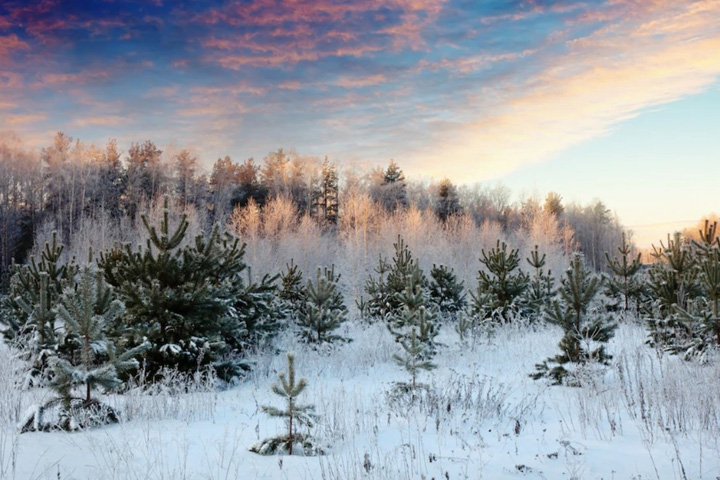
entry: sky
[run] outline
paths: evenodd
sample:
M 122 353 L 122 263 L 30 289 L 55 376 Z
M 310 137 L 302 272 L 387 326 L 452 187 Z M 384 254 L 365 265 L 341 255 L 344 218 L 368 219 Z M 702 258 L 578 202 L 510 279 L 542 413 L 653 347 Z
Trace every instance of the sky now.
M 32 145 L 47 145 L 56 131 L 102 145 L 111 136 L 124 146 L 150 138 L 160 146 L 172 143 L 194 147 L 208 165 L 221 156 L 259 159 L 279 147 L 294 148 L 303 155 L 328 156 L 337 163 L 385 164 L 393 157 L 410 178 L 449 178 L 457 184 L 501 181 L 517 192 L 560 192 L 566 201 L 601 199 L 630 228 L 641 247 L 664 236 L 664 232 L 693 224 L 706 214 L 720 211 L 720 0 L 608 0 L 604 1 L 476 0 L 224 0 L 198 1 L 141 0 L 7 0 L 0 2 L 0 132 L 12 131 Z

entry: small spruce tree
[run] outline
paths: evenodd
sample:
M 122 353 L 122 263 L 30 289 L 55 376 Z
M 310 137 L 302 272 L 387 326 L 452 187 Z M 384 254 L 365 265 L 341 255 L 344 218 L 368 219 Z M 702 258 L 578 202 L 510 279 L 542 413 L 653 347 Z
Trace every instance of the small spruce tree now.
M 647 343 L 652 346 L 664 350 L 674 351 L 678 345 L 685 345 L 693 337 L 692 324 L 684 320 L 678 309 L 685 311 L 702 292 L 698 279 L 698 271 L 696 254 L 689 243 L 685 242 L 680 233 L 676 232 L 672 237 L 668 234 L 667 245 L 660 241 L 660 247 L 653 246 L 652 256 L 658 261 L 649 269 L 648 293 L 651 303 L 645 306 L 644 311 L 650 333 Z
M 498 315 L 501 320 L 506 321 L 510 319 L 512 313 L 518 310 L 521 297 L 526 289 L 529 282 L 528 276 L 521 271 L 514 273 L 519 267 L 520 260 L 519 251 L 515 249 L 508 250 L 506 244 L 498 240 L 496 246 L 487 252 L 483 248 L 479 261 L 487 268 L 488 272 L 480 270 L 477 277 L 478 285 L 475 293 L 471 292 L 473 312 L 485 318 L 491 318 Z
M 540 319 L 556 292 L 555 281 L 550 270 L 545 271 L 544 267 L 546 263 L 546 253 L 541 255 L 536 244 L 534 248 L 530 253 L 530 257 L 525 259 L 533 270 L 533 274 L 524 295 L 524 309 L 530 316 L 531 320 Z
M 403 307 L 400 297 L 406 289 L 407 283 L 411 282 L 423 291 L 427 288 L 428 282 L 416 259 L 414 259 L 411 252 L 400 235 L 398 241 L 393 244 L 395 252 L 392 261 L 388 262 L 380 256 L 378 265 L 374 271 L 379 274 L 378 278 L 371 277 L 366 281 L 365 290 L 368 295 L 368 299 L 361 302 L 365 315 L 376 318 L 383 318 L 400 313 Z
M 151 344 L 144 354 L 145 370 L 152 378 L 166 367 L 172 367 L 184 372 L 191 372 L 206 366 L 218 366 L 220 361 L 225 371 L 227 356 L 233 354 L 233 346 L 247 329 L 244 312 L 255 307 L 254 303 L 244 305 L 236 301 L 246 288 L 241 274 L 247 267 L 243 260 L 244 248 L 235 237 L 220 234 L 217 226 L 207 235 L 198 235 L 193 243 L 183 245 L 188 226 L 186 215 L 182 215 L 175 229 L 170 228 L 168 199 L 166 197 L 162 219 L 159 226 L 151 225 L 145 215 L 141 217 L 148 236 L 146 245 L 133 250 L 130 245 L 118 246 L 102 255 L 99 265 L 108 283 L 113 287 L 127 308 L 120 321 L 115 323 L 113 334 L 123 348 L 132 348 L 146 342 Z M 237 367 L 227 371 L 234 376 L 240 371 Z
M 466 306 L 466 295 L 463 291 L 465 286 L 462 281 L 458 281 L 453 269 L 447 267 L 443 265 L 438 266 L 434 264 L 431 270 L 431 279 L 429 293 L 430 301 L 436 305 L 441 313 L 454 315 Z
M 305 289 L 307 298 L 304 309 L 300 313 L 298 320 L 302 335 L 308 342 L 317 343 L 329 342 L 346 339 L 333 333 L 345 320 L 347 310 L 343 302 L 343 297 L 338 288 L 339 275 L 334 274 L 334 264 L 331 268 L 317 269 L 315 282 L 309 280 Z
M 296 374 L 294 364 L 294 355 L 288 353 L 287 358 L 288 366 L 287 373 L 279 373 L 279 383 L 273 384 L 272 389 L 273 393 L 286 400 L 286 405 L 283 410 L 272 406 L 262 406 L 262 410 L 271 417 L 282 418 L 286 420 L 287 433 L 282 435 L 261 441 L 250 448 L 251 452 L 267 455 L 278 453 L 285 453 L 292 455 L 299 452 L 304 455 L 323 454 L 322 449 L 315 446 L 309 436 L 298 432 L 298 427 L 303 426 L 312 427 L 314 420 L 314 406 L 297 404 L 297 399 L 307 386 L 307 381 L 304 377 L 296 381 Z
M 684 308 L 674 304 L 674 312 L 678 321 L 689 334 L 682 338 L 675 338 L 675 342 L 667 347 L 671 353 L 680 353 L 687 357 L 691 355 L 701 355 L 711 346 L 720 347 L 720 239 L 716 238 L 717 222 L 711 224 L 706 220 L 704 230 L 699 230 L 701 242 L 693 241 L 696 252 L 698 271 L 698 282 L 703 294 L 698 296 Z
M 46 243 L 38 259 L 33 256 L 27 265 L 11 265 L 11 278 L 8 294 L 4 301 L 5 314 L 0 319 L 0 323 L 6 327 L 2 332 L 7 340 L 16 344 L 28 354 L 30 370 L 26 380 L 27 385 L 34 384 L 42 379 L 47 369 L 49 359 L 62 349 L 58 339 L 55 321 L 56 316 L 53 310 L 57 305 L 64 287 L 72 286 L 77 269 L 73 258 L 64 264 L 61 259 L 64 248 L 57 240 L 57 234 L 53 232 L 51 242 Z
M 578 366 L 592 361 L 607 365 L 611 357 L 606 353 L 604 345 L 612 338 L 617 325 L 601 314 L 590 312 L 591 303 L 599 291 L 602 283 L 601 279 L 587 271 L 581 254 L 575 254 L 559 288 L 560 300 L 553 302 L 546 316 L 548 321 L 561 327 L 563 331 L 563 336 L 559 344 L 561 353 L 535 366 L 538 371 L 530 376 L 535 379 L 548 377 L 556 384 L 578 385 L 576 379 L 569 377 L 569 372 L 564 366 L 571 364 Z M 548 362 L 556 365 L 550 369 Z
M 95 273 L 88 266 L 81 271 L 76 288 L 66 288 L 56 309 L 58 319 L 62 322 L 66 345 L 72 348 L 66 357 L 52 357 L 51 364 L 53 375 L 49 385 L 60 396 L 35 410 L 34 416 L 25 420 L 21 431 L 59 429 L 71 431 L 118 421 L 118 416 L 114 409 L 92 397 L 92 392 L 100 388 L 107 392 L 123 384 L 117 374 L 138 367 L 138 362 L 133 358 L 144 351 L 144 344 L 118 356 L 113 342 L 106 337 L 108 324 L 121 315 L 124 307 L 119 301 L 115 300 L 111 288 L 106 285 L 101 273 Z M 43 418 L 44 412 L 59 403 L 58 421 L 46 422 Z M 75 396 L 74 392 L 80 390 L 81 396 Z
M 430 305 L 419 286 L 410 277 L 406 288 L 398 298 L 402 306 L 402 311 L 393 315 L 388 315 L 387 320 L 387 326 L 389 330 L 395 337 L 396 341 L 400 341 L 409 339 L 411 330 L 416 330 L 418 335 L 418 339 L 427 346 L 428 351 L 435 352 L 435 338 L 438 334 L 437 328 L 435 324 L 437 316 L 434 306 Z
M 606 284 L 609 296 L 619 298 L 623 312 L 628 312 L 630 308 L 630 304 L 632 300 L 638 301 L 642 297 L 643 286 L 636 276 L 642 267 L 641 256 L 639 252 L 636 258 L 629 258 L 632 250 L 631 245 L 627 242 L 625 233 L 623 231 L 621 244 L 617 249 L 621 257 L 610 257 L 607 252 L 605 253 L 607 264 L 613 275 Z
M 304 307 L 307 297 L 307 293 L 305 289 L 302 285 L 303 280 L 302 271 L 300 271 L 298 266 L 294 264 L 294 260 L 292 258 L 290 263 L 286 264 L 286 271 L 280 274 L 281 282 L 281 286 L 278 293 L 278 297 L 285 303 L 292 317 L 299 316 Z
M 429 371 L 437 367 L 428 359 L 431 355 L 428 349 L 428 345 L 422 341 L 418 336 L 414 327 L 410 332 L 409 338 L 399 341 L 403 350 L 402 354 L 394 354 L 393 357 L 397 364 L 404 368 L 410 374 L 411 378 L 409 383 L 398 382 L 395 386 L 396 390 L 409 391 L 412 399 L 415 399 L 417 388 L 423 386 L 417 382 L 418 373 L 423 370 Z

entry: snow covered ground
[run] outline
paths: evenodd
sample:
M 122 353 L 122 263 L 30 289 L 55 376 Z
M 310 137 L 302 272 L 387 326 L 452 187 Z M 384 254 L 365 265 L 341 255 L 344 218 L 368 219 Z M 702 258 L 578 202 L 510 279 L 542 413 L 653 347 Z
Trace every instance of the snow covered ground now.
M 407 380 L 407 374 L 391 360 L 398 348 L 383 325 L 369 326 L 351 323 L 346 334 L 356 340 L 328 351 L 315 352 L 288 335 L 278 340 L 278 352 L 261 356 L 251 376 L 238 387 L 220 392 L 198 385 L 193 393 L 119 396 L 108 399 L 126 413 L 122 423 L 82 433 L 16 433 L 13 426 L 21 412 L 49 392 L 23 392 L 11 387 L 16 365 L 5 348 L 0 349 L 0 479 L 17 479 L 436 479 L 719 479 L 720 475 L 720 361 L 702 365 L 659 354 L 643 344 L 646 334 L 641 324 L 623 323 L 610 346 L 614 365 L 602 373 L 588 374 L 583 388 L 554 387 L 528 378 L 536 363 L 555 353 L 561 334 L 556 328 L 507 325 L 460 343 L 451 326 L 444 327 L 438 339 L 444 344 L 435 360 L 439 368 L 420 377 L 430 388 L 413 404 L 387 394 L 395 381 Z M 255 441 L 284 431 L 283 422 L 263 415 L 260 405 L 283 405 L 269 390 L 279 371 L 285 370 L 285 351 L 296 352 L 296 372 L 310 382 L 302 401 L 315 404 L 320 420 L 310 433 L 329 448 L 329 454 L 321 457 L 260 456 L 247 451 Z

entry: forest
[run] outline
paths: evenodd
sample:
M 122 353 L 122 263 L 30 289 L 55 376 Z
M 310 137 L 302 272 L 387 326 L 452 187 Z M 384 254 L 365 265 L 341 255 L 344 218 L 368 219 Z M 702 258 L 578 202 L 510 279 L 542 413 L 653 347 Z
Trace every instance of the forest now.
M 579 423 L 616 436 L 621 419 L 635 421 L 648 453 L 658 426 L 678 434 L 711 435 L 720 428 L 719 415 L 706 403 L 687 419 L 648 418 L 667 407 L 665 398 L 644 398 L 644 381 L 653 381 L 658 393 L 668 390 L 653 369 L 677 368 L 675 361 L 716 369 L 720 332 L 720 244 L 716 223 L 706 220 L 690 232 L 670 234 L 643 257 L 632 244 L 632 235 L 599 199 L 586 206 L 564 202 L 560 192 L 513 201 L 511 192 L 501 185 L 455 186 L 450 180 L 410 181 L 393 159 L 385 166 L 340 168 L 328 158 L 304 157 L 292 150 L 276 149 L 261 161 L 220 158 L 205 173 L 197 153 L 183 147 L 164 153 L 150 140 L 133 144 L 123 153 L 114 139 L 101 148 L 58 133 L 51 144 L 38 151 L 25 147 L 17 137 L 4 137 L 0 143 L 1 307 L 3 351 L 14 367 L 4 373 L 21 393 L 1 400 L 3 421 L 17 423 L 17 430 L 0 443 L 0 471 L 15 473 L 21 433 L 83 431 L 132 419 L 134 397 L 155 398 L 172 384 L 171 403 L 196 393 L 203 403 L 217 393 L 254 391 L 287 365 L 270 391 L 288 401 L 285 410 L 265 405 L 254 412 L 284 419 L 285 431 L 252 445 L 250 452 L 327 456 L 339 434 L 315 414 L 315 407 L 294 401 L 309 386 L 305 377 L 296 382 L 294 351 L 312 359 L 318 372 L 326 360 L 343 372 L 342 352 L 353 352 L 361 366 L 379 361 L 392 381 L 371 382 L 374 389 L 387 385 L 386 397 L 377 397 L 370 410 L 414 408 L 419 417 L 455 425 L 454 402 L 476 407 L 498 395 L 497 411 L 479 422 L 510 422 L 516 439 L 530 422 L 540 399 L 522 398 L 509 415 L 498 413 L 514 402 L 503 375 L 496 372 L 498 384 L 479 385 L 451 368 L 458 355 L 488 355 L 479 351 L 524 341 L 534 359 L 513 363 L 515 389 L 527 384 L 589 392 L 578 399 L 584 402 L 608 381 L 616 411 L 599 411 L 600 419 L 577 418 Z M 429 465 L 402 467 L 386 464 L 376 478 L 412 478 Z M 363 469 L 388 459 L 378 451 L 364 456 Z M 307 433 L 318 420 L 327 430 L 316 438 Z M 348 478 L 338 462 L 335 474 L 323 471 L 323 478 Z M 463 400 L 454 394 L 477 387 L 481 389 Z M 675 445 L 679 477 L 688 479 Z M 566 458 L 577 448 L 563 444 Z M 23 413 L 29 397 L 39 400 Z M 160 407 L 154 415 L 173 417 Z M 404 373 L 388 374 L 392 364 Z M 362 468 L 354 456 L 350 468 Z

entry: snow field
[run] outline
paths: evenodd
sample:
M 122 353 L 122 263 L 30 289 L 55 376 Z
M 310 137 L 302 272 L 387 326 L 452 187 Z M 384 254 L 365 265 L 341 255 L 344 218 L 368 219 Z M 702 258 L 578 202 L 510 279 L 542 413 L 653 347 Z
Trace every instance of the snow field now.
M 352 343 L 315 352 L 288 333 L 275 340 L 274 349 L 257 355 L 255 369 L 240 386 L 217 392 L 210 377 L 200 375 L 183 385 L 177 376 L 153 387 L 136 386 L 127 394 L 105 398 L 124 412 L 121 424 L 79 433 L 16 433 L 14 426 L 25 408 L 51 395 L 43 390 L 23 391 L 12 386 L 21 378 L 22 365 L 5 346 L 0 348 L 0 479 L 383 479 L 635 479 L 716 479 L 720 474 L 720 365 L 716 358 L 704 365 L 657 353 L 643 344 L 647 334 L 639 322 L 622 322 L 608 348 L 615 358 L 607 370 L 583 372 L 583 388 L 554 387 L 528 377 L 537 363 L 556 353 L 561 332 L 552 326 L 511 324 L 480 331 L 461 344 L 450 325 L 442 326 L 436 371 L 420 373 L 419 380 L 428 386 L 413 403 L 401 395 L 391 395 L 393 382 L 407 380 L 407 374 L 391 360 L 398 347 L 384 326 L 349 321 L 342 334 L 355 339 Z M 259 456 L 246 450 L 253 442 L 284 431 L 283 421 L 269 418 L 260 411 L 260 405 L 280 405 L 280 400 L 269 391 L 279 372 L 285 370 L 285 352 L 296 352 L 296 372 L 310 383 L 300 402 L 314 404 L 320 417 L 311 433 L 331 451 L 324 457 Z

